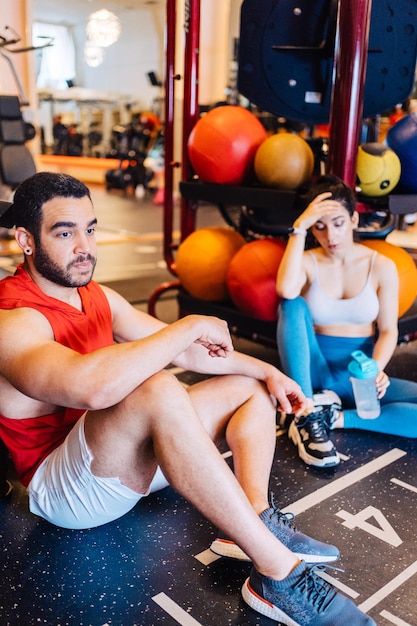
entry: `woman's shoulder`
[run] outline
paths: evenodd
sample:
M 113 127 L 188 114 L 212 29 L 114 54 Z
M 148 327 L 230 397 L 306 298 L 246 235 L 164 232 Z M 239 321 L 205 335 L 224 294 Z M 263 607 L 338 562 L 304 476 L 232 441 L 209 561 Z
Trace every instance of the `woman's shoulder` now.
M 387 259 L 390 263 L 392 260 L 387 256 L 378 251 L 378 249 L 372 246 L 372 239 L 369 246 L 364 243 L 355 243 L 355 247 L 357 250 L 361 258 L 372 258 L 375 262 L 379 262 L 384 263 Z
M 364 257 L 369 258 L 372 265 L 372 269 L 373 273 L 381 277 L 387 276 L 391 276 L 397 271 L 395 262 L 388 256 L 380 252 L 376 249 L 371 246 L 368 246 L 364 244 L 356 244 L 360 246 L 361 253 Z

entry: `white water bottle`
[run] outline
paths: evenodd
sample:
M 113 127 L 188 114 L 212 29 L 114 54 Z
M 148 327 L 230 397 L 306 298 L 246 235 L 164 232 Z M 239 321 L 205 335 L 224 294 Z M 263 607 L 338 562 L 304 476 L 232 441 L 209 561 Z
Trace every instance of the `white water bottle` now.
M 359 416 L 364 419 L 376 419 L 380 414 L 380 403 L 377 395 L 376 382 L 376 376 L 378 373 L 378 366 L 375 360 L 366 356 L 362 351 L 358 350 L 351 353 L 353 360 L 348 364 L 348 369 L 352 376 L 350 379 L 352 383 L 357 412 Z

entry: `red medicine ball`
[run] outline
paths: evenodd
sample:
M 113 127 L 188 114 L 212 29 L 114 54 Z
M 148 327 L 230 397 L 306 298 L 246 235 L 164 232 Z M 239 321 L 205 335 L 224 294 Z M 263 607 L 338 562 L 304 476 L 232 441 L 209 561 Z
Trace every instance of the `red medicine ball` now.
M 188 152 L 191 164 L 197 174 L 204 182 L 221 184 L 240 185 L 253 175 L 253 165 L 255 154 L 259 146 L 267 137 L 267 132 L 256 116 L 244 108 L 237 106 L 221 106 L 211 110 L 198 120 L 190 134 L 188 141 Z
M 286 247 L 285 242 L 274 239 L 266 238 L 247 243 L 233 256 L 227 274 L 227 285 L 230 298 L 236 307 L 254 318 L 270 321 L 276 321 L 279 298 L 276 292 L 276 279 L 278 268 Z

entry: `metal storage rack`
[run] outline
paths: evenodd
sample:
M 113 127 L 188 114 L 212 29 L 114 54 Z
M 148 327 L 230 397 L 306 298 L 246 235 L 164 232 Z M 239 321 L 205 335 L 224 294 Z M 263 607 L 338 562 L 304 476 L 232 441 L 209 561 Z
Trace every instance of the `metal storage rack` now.
M 175 73 L 177 0 L 167 0 L 166 31 L 165 126 L 165 191 L 163 227 L 163 247 L 164 259 L 175 280 L 161 284 L 151 295 L 148 302 L 148 311 L 156 317 L 156 303 L 163 294 L 173 290 L 178 292 L 179 316 L 188 313 L 199 313 L 216 315 L 227 320 L 232 332 L 238 335 L 268 344 L 275 344 L 275 323 L 255 319 L 227 304 L 202 301 L 191 296 L 182 289 L 175 269 L 175 252 L 182 241 L 195 230 L 197 210 L 202 203 L 241 205 L 248 204 L 268 210 L 273 207 L 278 224 L 277 231 L 285 234 L 300 210 L 297 206 L 296 193 L 262 188 L 239 187 L 205 184 L 195 179 L 187 152 L 188 137 L 199 117 L 198 89 L 200 12 L 200 0 L 186 0 L 184 31 L 184 76 Z M 334 66 L 329 128 L 327 171 L 338 176 L 354 188 L 356 177 L 356 155 L 362 129 L 363 97 L 365 84 L 372 0 L 332 0 L 332 6 L 337 5 L 338 16 L 333 59 Z M 174 160 L 174 86 L 181 81 L 183 88 L 183 122 L 181 142 L 181 162 Z M 414 338 L 417 331 L 417 302 L 399 322 L 400 338 Z M 180 230 L 180 241 L 174 241 L 174 170 L 181 167 L 179 226 Z M 414 202 L 414 196 L 392 196 L 385 199 L 394 217 L 409 212 Z

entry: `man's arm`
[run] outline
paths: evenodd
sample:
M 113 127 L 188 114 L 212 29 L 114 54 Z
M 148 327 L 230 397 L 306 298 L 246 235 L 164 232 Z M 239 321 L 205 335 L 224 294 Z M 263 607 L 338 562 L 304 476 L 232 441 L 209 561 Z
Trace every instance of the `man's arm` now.
M 214 353 L 226 355 L 233 349 L 226 323 L 218 319 L 201 316 L 189 316 L 169 326 L 162 325 L 158 331 L 153 318 L 141 314 L 138 321 L 147 321 L 148 327 L 142 330 L 142 338 L 120 343 L 83 355 L 55 342 L 49 323 L 41 313 L 32 309 L 22 308 L 9 311 L 0 311 L 0 375 L 21 393 L 31 398 L 53 405 L 89 409 L 105 408 L 119 402 L 145 380 L 165 367 L 194 342 L 202 342 Z
M 276 397 L 283 411 L 301 413 L 305 408 L 304 403 L 305 399 L 298 385 L 273 366 L 259 359 L 231 350 L 224 354 L 211 353 L 209 347 L 200 339 L 198 342 L 191 343 L 185 350 L 174 357 L 171 362 L 180 367 L 196 372 L 216 375 L 235 374 L 249 376 L 265 382 L 272 396 Z M 116 293 L 106 290 L 114 316 L 115 335 L 119 341 L 131 341 L 149 332 L 155 332 L 167 325 L 162 322 L 133 308 Z M 287 396 L 291 396 L 292 407 L 288 403 Z M 213 358 L 213 356 L 227 356 L 227 358 Z M 214 320 L 217 318 L 208 318 Z

